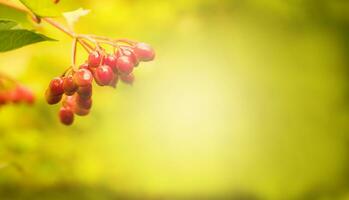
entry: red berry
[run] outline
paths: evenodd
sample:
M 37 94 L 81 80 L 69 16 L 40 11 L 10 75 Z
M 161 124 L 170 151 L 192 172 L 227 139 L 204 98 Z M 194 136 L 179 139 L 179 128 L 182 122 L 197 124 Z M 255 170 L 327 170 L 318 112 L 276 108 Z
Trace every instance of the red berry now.
M 65 96 L 65 97 L 62 102 L 62 104 L 64 107 L 71 108 L 73 111 L 73 107 L 74 108 L 76 104 L 75 103 L 75 96 Z
M 133 70 L 134 64 L 131 59 L 130 57 L 126 56 L 122 56 L 117 59 L 117 68 L 119 73 L 124 74 L 130 74 Z
M 77 85 L 81 87 L 89 85 L 92 83 L 93 77 L 90 71 L 86 69 L 80 69 L 74 73 L 74 81 Z
M 65 125 L 71 125 L 73 123 L 74 119 L 74 114 L 71 108 L 67 107 L 61 107 L 59 112 L 59 116 L 61 123 L 63 123 Z
M 8 96 L 9 96 L 9 100 L 13 102 L 11 103 L 19 103 L 22 99 L 22 95 L 18 89 L 16 88 L 13 90 L 9 91 Z
M 112 80 L 114 75 L 112 70 L 109 66 L 105 65 L 100 65 L 102 66 L 97 67 L 95 73 L 94 72 L 96 82 L 100 85 L 108 85 Z
M 92 95 L 92 86 L 91 84 L 83 87 L 79 87 L 77 91 L 77 93 L 81 98 L 85 99 L 89 99 Z
M 74 113 L 77 115 L 81 116 L 85 116 L 89 114 L 90 110 L 89 109 L 85 109 L 78 106 L 77 105 L 74 109 Z
M 78 95 L 77 94 L 75 98 L 76 102 L 76 105 L 81 108 L 85 109 L 89 109 L 88 110 L 92 107 L 92 100 L 91 98 L 87 99 L 84 99 L 82 98 Z
M 127 84 L 132 85 L 134 81 L 135 78 L 133 74 L 131 72 L 131 74 L 120 76 L 120 78 L 122 81 L 123 82 Z
M 63 82 L 63 86 L 65 94 L 69 96 L 74 94 L 77 91 L 78 87 L 74 80 L 73 76 L 71 75 L 67 75 L 69 76 L 64 77 Z
M 101 63 L 102 59 L 102 55 L 97 51 L 94 51 L 90 52 L 88 59 L 88 63 L 89 67 L 98 67 Z
M 50 94 L 50 92 L 51 91 L 47 90 L 46 89 L 45 96 L 47 103 L 51 105 L 56 104 L 60 102 L 62 98 L 62 95 L 54 95 Z
M 20 93 L 22 97 L 22 101 L 24 101 L 29 104 L 33 104 L 35 100 L 35 97 L 33 93 L 30 89 L 20 85 L 16 87 L 18 88 L 16 89 L 18 93 Z
M 139 60 L 144 61 L 150 61 L 154 59 L 155 57 L 155 52 L 151 46 L 145 43 L 137 43 L 134 48 L 134 51 Z
M 108 55 L 104 58 L 103 63 L 103 65 L 106 65 L 110 67 L 113 71 L 117 71 L 116 64 L 117 59 L 116 56 L 112 55 Z
M 8 101 L 8 99 L 5 93 L 6 92 L 1 92 L 0 95 L 0 106 L 6 104 Z
M 89 70 L 89 66 L 88 63 L 85 63 L 81 65 L 80 64 L 79 69 L 85 69 Z
M 59 95 L 62 95 L 64 93 L 63 84 L 63 79 L 60 77 L 54 77 L 56 78 L 52 79 L 49 85 L 50 96 L 51 95 L 55 96 Z
M 134 54 L 134 50 L 131 48 L 124 48 L 122 49 L 117 51 L 116 55 L 117 57 L 121 57 L 123 55 L 130 57 L 131 61 L 134 63 L 134 66 L 138 66 L 139 62 L 139 61 L 135 53 Z
M 109 84 L 108 85 L 114 88 L 116 88 L 116 86 L 118 82 L 118 75 L 116 72 L 114 75 L 113 73 L 113 78 Z

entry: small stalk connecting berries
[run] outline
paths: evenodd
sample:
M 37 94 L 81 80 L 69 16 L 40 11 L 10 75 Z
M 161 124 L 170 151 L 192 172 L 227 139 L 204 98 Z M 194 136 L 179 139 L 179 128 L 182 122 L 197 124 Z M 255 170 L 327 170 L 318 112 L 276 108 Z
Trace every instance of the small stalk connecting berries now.
M 45 94 L 47 103 L 53 105 L 62 102 L 62 105 L 59 111 L 59 118 L 61 123 L 65 125 L 71 125 L 74 121 L 74 115 L 85 116 L 89 114 L 92 107 L 92 99 L 93 79 L 98 86 L 108 86 L 116 88 L 119 79 L 126 84 L 132 85 L 134 81 L 134 67 L 138 66 L 141 61 L 145 62 L 153 60 L 155 57 L 155 52 L 148 44 L 135 42 L 128 40 L 115 40 L 105 37 L 90 35 L 77 35 L 73 42 L 72 61 L 72 66 L 65 71 L 62 76 L 52 79 Z M 75 67 L 76 45 L 78 39 L 87 46 L 95 45 L 95 48 L 88 50 L 89 54 L 87 60 L 77 68 Z M 101 46 L 101 44 L 109 44 L 115 48 L 114 52 L 106 52 Z

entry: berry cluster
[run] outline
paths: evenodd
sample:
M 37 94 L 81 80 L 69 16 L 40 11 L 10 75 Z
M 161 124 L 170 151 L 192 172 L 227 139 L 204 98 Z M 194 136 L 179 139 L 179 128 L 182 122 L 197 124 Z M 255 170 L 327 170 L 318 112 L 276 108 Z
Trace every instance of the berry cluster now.
M 111 54 L 100 48 L 96 48 L 89 52 L 88 58 L 86 62 L 78 67 L 79 68 L 70 67 L 62 76 L 52 79 L 45 94 L 46 100 L 48 104 L 56 104 L 62 101 L 62 105 L 59 111 L 59 120 L 65 125 L 71 125 L 74 120 L 74 115 L 83 116 L 89 114 L 92 104 L 92 84 L 93 80 L 100 86 L 110 86 L 115 88 L 119 79 L 126 84 L 132 84 L 134 80 L 133 69 L 142 61 L 149 61 L 153 60 L 155 56 L 155 52 L 148 44 L 132 42 L 130 45 L 118 45 L 117 51 Z
M 10 89 L 0 90 L 0 106 L 10 103 L 22 103 L 33 104 L 35 100 L 35 97 L 32 91 L 28 88 L 22 85 L 17 84 L 14 88 Z

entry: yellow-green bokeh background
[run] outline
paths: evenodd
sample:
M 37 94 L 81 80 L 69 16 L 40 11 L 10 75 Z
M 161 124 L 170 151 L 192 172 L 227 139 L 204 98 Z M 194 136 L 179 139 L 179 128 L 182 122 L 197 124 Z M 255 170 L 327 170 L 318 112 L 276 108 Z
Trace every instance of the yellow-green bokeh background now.
M 76 27 L 77 32 L 134 39 L 152 44 L 158 53 L 155 62 L 145 63 L 135 70 L 136 82 L 132 87 L 120 83 L 117 89 L 95 87 L 93 109 L 89 117 L 77 118 L 73 127 L 64 127 L 58 122 L 57 115 L 58 106 L 49 106 L 44 102 L 43 93 L 51 78 L 60 74 L 70 65 L 71 39 L 44 23 L 36 27 L 39 31 L 61 41 L 41 43 L 0 55 L 0 69 L 33 88 L 38 97 L 34 107 L 12 105 L 0 108 L 0 199 L 177 199 L 181 198 L 196 199 L 208 198 L 239 199 L 331 199 L 349 199 L 349 148 L 348 144 L 349 118 L 349 54 L 349 2 L 342 0 L 244 0 L 162 0 L 89 0 L 69 1 L 61 0 L 62 7 L 73 9 L 81 7 L 91 9 L 91 13 L 80 20 Z M 87 55 L 79 48 L 79 62 L 83 62 Z

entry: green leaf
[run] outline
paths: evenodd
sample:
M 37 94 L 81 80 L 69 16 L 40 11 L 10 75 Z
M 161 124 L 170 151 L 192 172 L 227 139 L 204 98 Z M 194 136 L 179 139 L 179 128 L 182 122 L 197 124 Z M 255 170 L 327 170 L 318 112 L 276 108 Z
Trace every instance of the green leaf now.
M 44 41 L 54 41 L 54 40 L 46 36 L 29 30 L 21 29 L 17 29 L 17 27 L 19 27 L 17 22 L 10 20 L 4 19 L 0 19 L 0 52 L 3 52 L 8 51 L 22 47 L 27 45 Z
M 44 17 L 49 17 L 58 16 L 60 13 L 55 6 L 53 0 L 20 0 L 24 5 L 34 13 L 39 16 Z
M 0 30 L 3 30 L 10 29 L 18 25 L 18 23 L 14 21 L 5 19 L 0 19 Z

